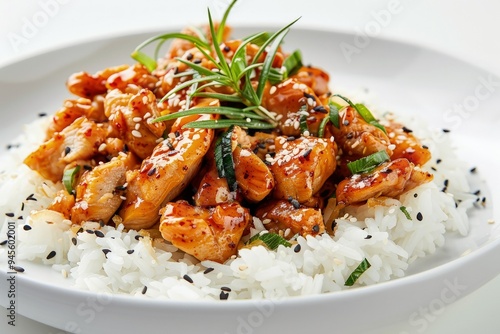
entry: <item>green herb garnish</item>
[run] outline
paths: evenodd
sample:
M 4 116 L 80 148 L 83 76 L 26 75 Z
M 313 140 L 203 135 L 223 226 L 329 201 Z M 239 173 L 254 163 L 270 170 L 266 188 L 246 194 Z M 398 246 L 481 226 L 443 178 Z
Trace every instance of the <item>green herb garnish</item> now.
M 225 132 L 217 139 L 215 149 L 215 160 L 218 173 L 219 177 L 226 178 L 229 188 L 232 192 L 237 190 L 237 183 L 236 179 L 235 172 L 234 162 L 232 154 L 232 142 L 233 126 L 230 126 L 228 130 Z
M 408 211 L 407 212 L 407 208 L 405 206 L 401 206 L 400 209 L 404 214 L 408 220 L 412 220 L 412 219 Z
M 226 10 L 219 25 L 216 29 L 209 9 L 208 14 L 210 33 L 210 39 L 205 38 L 200 31 L 194 36 L 180 33 L 164 34 L 151 38 L 140 44 L 132 54 L 132 57 L 151 71 L 155 69 L 157 65 L 155 58 L 158 57 L 159 50 L 166 41 L 173 38 L 183 39 L 192 43 L 216 68 L 211 70 L 192 62 L 179 58 L 175 58 L 188 66 L 190 70 L 177 75 L 193 75 L 193 78 L 176 86 L 163 97 L 162 102 L 183 89 L 190 88 L 189 99 L 196 97 L 211 97 L 223 101 L 241 103 L 250 108 L 244 108 L 245 116 L 238 116 L 218 112 L 229 118 L 246 118 L 247 122 L 237 122 L 241 127 L 260 129 L 276 127 L 277 122 L 273 115 L 261 105 L 266 82 L 278 78 L 276 75 L 283 77 L 280 69 L 273 68 L 272 64 L 280 46 L 289 29 L 298 19 L 287 25 L 273 34 L 262 32 L 244 38 L 229 62 L 221 49 L 224 28 L 229 14 L 237 0 L 233 0 Z M 296 51 L 285 59 L 284 67 L 287 75 L 296 71 L 298 66 L 302 66 L 300 52 Z M 185 127 L 210 128 L 219 128 L 222 121 L 209 120 L 189 123 Z M 206 88 L 217 85 L 228 87 L 233 92 L 229 94 L 205 92 Z M 154 59 L 148 56 L 141 50 L 153 42 L 158 42 L 155 52 Z M 251 43 L 260 46 L 253 58 L 247 60 L 246 46 Z M 257 71 L 259 76 L 257 82 L 253 84 L 251 78 Z M 182 113 L 174 113 L 169 119 L 182 117 Z M 259 62 L 259 58 L 265 53 L 264 61 Z M 206 40 L 212 40 L 211 44 Z M 166 119 L 162 117 L 158 121 Z
M 367 259 L 365 258 L 358 266 L 350 275 L 346 281 L 344 285 L 347 286 L 352 286 L 357 280 L 365 271 L 371 267 L 371 265 Z
M 390 160 L 389 155 L 383 150 L 349 163 L 347 165 L 352 174 L 359 174 L 368 172 L 372 170 L 376 167 L 385 162 Z
M 364 120 L 368 123 L 378 128 L 384 132 L 385 133 L 387 133 L 385 127 L 378 122 L 370 111 L 362 104 L 355 104 L 349 99 L 341 95 L 337 94 L 336 94 L 332 96 L 336 96 L 342 99 L 346 102 L 359 113 Z
M 69 194 L 73 194 L 74 192 L 74 188 L 75 178 L 81 168 L 78 164 L 76 167 L 69 169 L 65 170 L 63 175 L 62 182 L 65 188 Z
M 262 234 L 260 233 L 255 235 L 248 241 L 248 245 L 255 241 L 259 240 L 263 242 L 270 250 L 276 250 L 280 244 L 286 247 L 291 247 L 292 244 L 285 239 L 279 235 L 274 233 L 264 233 Z

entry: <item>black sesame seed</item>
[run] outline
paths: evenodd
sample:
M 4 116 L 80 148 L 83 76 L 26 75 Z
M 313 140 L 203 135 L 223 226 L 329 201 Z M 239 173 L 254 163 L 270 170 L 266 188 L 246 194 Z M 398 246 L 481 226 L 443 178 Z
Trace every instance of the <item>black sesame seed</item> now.
M 312 230 L 314 233 L 318 233 L 320 229 L 319 225 L 314 225 L 312 228 Z
M 38 201 L 36 200 L 38 199 L 34 198 L 34 194 L 30 194 L 26 199 L 27 201 L 31 200 L 34 201 Z
M 442 162 L 442 160 L 441 159 L 437 159 L 436 162 L 438 164 Z
M 221 291 L 220 296 L 220 300 L 227 300 L 229 296 L 229 294 L 223 291 Z
M 22 215 L 20 216 L 18 216 L 17 219 L 19 220 L 23 220 L 24 219 Z
M 404 126 L 403 126 L 402 130 L 406 133 L 409 133 L 414 132 L 412 130 Z
M 301 248 L 301 246 L 302 245 L 298 244 L 294 247 L 294 252 L 296 253 L 300 252 Z
M 33 228 L 29 225 L 24 225 L 23 228 L 23 230 L 28 231 L 32 229 Z
M 126 144 L 124 144 L 122 152 L 123 150 L 124 153 L 128 153 L 129 151 L 128 145 Z
M 141 235 L 137 235 L 133 238 L 136 238 L 134 239 L 138 241 L 143 238 L 143 236 Z
M 101 238 L 105 237 L 104 233 L 103 232 L 99 230 L 95 230 L 94 232 L 97 237 Z
M 103 220 L 99 220 L 99 223 L 100 227 L 104 227 L 105 225 L 104 221 Z
M 21 273 L 25 271 L 26 270 L 22 267 L 18 266 L 12 266 L 12 269 L 16 271 L 16 272 L 20 272 Z
M 211 267 L 210 267 L 206 269 L 204 269 L 206 270 L 202 273 L 207 274 L 213 271 L 215 269 Z
M 444 186 L 447 187 L 448 187 L 449 183 L 449 181 L 450 180 L 446 179 L 444 181 Z
M 78 233 L 76 234 L 81 233 L 85 230 L 81 227 L 80 228 L 77 232 Z
M 152 176 L 156 171 L 156 167 L 155 167 L 151 169 L 150 169 L 147 174 L 148 176 Z
M 418 194 L 416 193 L 414 193 L 413 197 L 416 198 L 418 197 Z
M 287 136 L 287 141 L 294 141 L 296 138 L 293 136 L 289 136 L 288 138 Z
M 92 170 L 92 166 L 86 164 L 82 166 L 84 167 L 83 168 L 88 171 L 91 171 Z
M 173 145 L 170 141 L 167 141 L 166 146 L 167 144 L 167 147 L 171 150 L 175 150 L 174 146 Z
M 314 100 L 315 100 L 315 96 L 307 93 L 305 91 L 304 93 L 304 97 L 313 99 Z
M 3 246 L 7 244 L 8 240 L 3 240 L 5 241 L 0 242 L 0 246 Z
M 477 169 L 477 167 L 474 167 L 470 169 L 470 173 L 476 173 Z
M 353 132 L 349 132 L 346 136 L 347 139 L 352 139 L 354 137 L 354 133 Z
M 478 190 L 473 193 L 473 194 L 477 196 L 479 195 L 481 191 L 479 190 Z
M 435 167 L 431 167 L 431 168 L 433 171 L 437 171 L 437 170 Z
M 458 208 L 458 204 L 459 203 L 455 202 L 455 208 Z
M 51 259 L 56 256 L 56 252 L 54 250 L 52 251 L 48 254 L 46 258 L 47 260 Z
M 64 154 L 67 155 L 71 152 L 71 148 L 69 147 L 65 147 Z
M 309 149 L 305 151 L 303 155 L 304 158 L 307 158 L 310 154 L 312 151 L 312 149 Z
M 226 46 L 224 46 L 223 51 L 225 52 L 229 52 L 231 50 L 230 47 Z
M 144 295 L 145 294 L 146 294 L 148 287 L 146 286 L 144 286 L 141 293 Z
M 299 209 L 300 208 L 300 204 L 297 200 L 290 196 L 288 199 L 288 200 L 292 205 L 295 209 Z
M 426 149 L 430 148 L 426 145 L 422 145 L 422 148 Z
M 481 201 L 482 201 L 482 202 L 484 205 L 486 201 L 486 197 L 483 197 Z
M 120 186 L 115 187 L 115 190 L 122 191 L 126 190 L 127 188 L 126 186 L 122 185 Z
M 107 259 L 107 254 L 111 252 L 111 250 L 109 249 L 102 249 L 102 251 L 106 257 Z
M 443 128 L 442 130 L 444 133 L 448 133 L 451 131 L 448 129 Z
M 47 114 L 43 112 L 42 112 L 38 114 L 39 117 L 43 117 L 47 116 Z
M 74 246 L 75 245 L 76 247 L 77 243 L 77 240 L 74 236 L 71 240 Z
M 423 220 L 423 216 L 421 212 L 418 212 L 416 216 L 416 217 L 418 221 L 422 221 Z
M 8 217 L 13 217 L 16 215 L 13 213 L 6 213 L 5 215 Z
M 203 61 L 200 59 L 196 59 L 192 61 L 194 62 L 192 63 L 199 64 Z
M 134 253 L 134 251 L 132 248 L 131 250 L 127 250 L 127 254 L 129 254 L 129 255 Z
M 319 105 L 315 107 L 312 109 L 316 112 L 323 113 L 327 113 L 327 111 L 323 106 Z
M 231 288 L 225 286 L 221 287 L 222 292 L 223 291 L 230 292 L 232 291 Z
M 24 211 L 24 205 L 25 207 L 24 201 L 21 205 L 21 211 Z
M 186 59 L 189 61 L 193 59 L 193 54 L 191 53 L 187 53 L 186 55 Z
M 192 283 L 193 283 L 193 281 L 191 277 L 186 274 L 183 276 L 183 280 L 184 278 L 187 282 Z
M 364 239 L 371 239 L 372 237 L 373 236 L 368 234 Z
M 94 230 L 87 229 L 86 232 L 89 234 L 94 234 L 95 233 Z

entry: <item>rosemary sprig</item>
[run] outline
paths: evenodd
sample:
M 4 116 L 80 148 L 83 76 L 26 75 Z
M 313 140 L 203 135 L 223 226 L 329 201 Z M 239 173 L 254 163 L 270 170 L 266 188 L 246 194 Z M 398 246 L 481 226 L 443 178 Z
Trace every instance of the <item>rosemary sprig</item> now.
M 190 42 L 215 66 L 214 71 L 186 59 L 175 58 L 180 62 L 186 65 L 189 69 L 175 75 L 180 76 L 191 76 L 191 78 L 177 85 L 160 100 L 160 103 L 174 96 L 178 92 L 188 89 L 188 98 L 187 109 L 194 97 L 210 97 L 229 103 L 244 104 L 247 108 L 240 108 L 240 116 L 236 115 L 234 110 L 227 114 L 227 110 L 220 109 L 216 112 L 247 128 L 273 128 L 278 124 L 273 114 L 262 106 L 262 101 L 266 84 L 269 81 L 273 83 L 286 77 L 289 71 L 295 71 L 301 64 L 300 52 L 296 51 L 292 54 L 285 67 L 287 73 L 281 73 L 281 69 L 273 68 L 272 65 L 280 46 L 291 27 L 298 19 L 285 26 L 273 34 L 262 32 L 254 34 L 244 38 L 230 60 L 226 59 L 221 47 L 225 25 L 230 12 L 237 0 L 233 0 L 226 10 L 220 23 L 216 29 L 209 8 L 208 15 L 210 35 L 207 39 L 199 29 L 193 30 L 196 36 L 180 33 L 163 34 L 150 38 L 138 46 L 132 54 L 133 58 L 145 66 L 150 72 L 157 68 L 156 60 L 141 51 L 148 45 L 157 42 L 154 56 L 156 59 L 161 46 L 168 40 L 174 38 L 183 39 Z M 228 120 L 221 119 L 195 122 L 184 125 L 188 127 L 201 127 L 220 128 Z M 258 45 L 259 49 L 250 60 L 247 56 L 247 45 L 251 43 Z M 214 86 L 224 86 L 229 88 L 230 93 L 215 93 L 206 89 Z M 182 111 L 170 115 L 166 118 L 162 116 L 154 121 L 183 117 Z M 258 74 L 258 78 L 253 78 L 254 74 Z M 265 54 L 264 60 L 260 57 Z M 257 80 L 253 84 L 252 79 Z M 201 112 L 198 107 L 197 113 Z

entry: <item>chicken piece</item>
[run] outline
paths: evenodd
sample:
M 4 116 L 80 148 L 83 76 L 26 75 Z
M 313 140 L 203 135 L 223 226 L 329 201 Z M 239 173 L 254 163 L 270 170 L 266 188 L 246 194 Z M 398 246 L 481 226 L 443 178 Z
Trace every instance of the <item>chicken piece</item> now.
M 151 156 L 145 159 L 142 163 L 140 170 L 131 171 L 127 173 L 128 188 L 125 202 L 120 212 L 125 227 L 136 229 L 147 228 L 153 225 L 159 218 L 158 213 L 161 206 L 177 197 L 198 171 L 204 156 L 211 145 L 215 132 L 211 129 L 198 129 L 182 128 L 188 122 L 215 119 L 214 115 L 195 115 L 182 117 L 176 120 L 168 137 L 155 148 Z
M 76 100 L 66 100 L 63 105 L 63 107 L 56 112 L 53 117 L 52 121 L 49 125 L 47 131 L 46 140 L 50 139 L 55 133 L 61 131 L 68 126 L 79 117 L 87 115 L 92 107 L 92 102 L 88 99 L 80 98 Z
M 144 159 L 150 156 L 157 144 L 158 139 L 162 136 L 166 126 L 161 122 L 153 123 L 149 122 L 160 115 L 156 105 L 156 98 L 154 94 L 147 89 L 142 89 L 136 95 L 124 94 L 117 90 L 114 90 L 107 95 L 105 103 L 105 113 L 109 118 L 111 126 L 114 131 L 109 135 L 113 137 L 121 138 L 132 152 L 142 159 Z
M 65 166 L 75 161 L 89 159 L 97 153 L 100 145 L 105 141 L 106 135 L 106 131 L 101 125 L 88 120 L 86 117 L 82 116 L 74 121 L 73 123 L 60 132 L 55 134 L 51 139 L 40 145 L 38 149 L 29 155 L 24 161 L 27 166 L 36 171 L 45 178 L 54 182 L 61 181 Z
M 183 200 L 175 203 L 168 203 L 162 211 L 161 223 L 159 229 L 164 239 L 171 242 L 175 246 L 187 253 L 192 255 L 201 261 L 206 260 L 216 261 L 222 263 L 237 253 L 238 245 L 243 234 L 250 220 L 250 216 L 248 210 L 235 202 L 231 203 L 223 203 L 211 209 L 206 209 L 199 207 L 193 207 Z
M 311 197 L 319 191 L 324 183 L 333 173 L 336 167 L 336 155 L 335 148 L 332 142 L 326 139 L 313 137 L 301 137 L 294 140 L 290 141 L 285 137 L 277 137 L 275 141 L 276 151 L 274 158 L 269 157 L 265 159 L 271 164 L 270 168 L 275 178 L 275 185 L 273 196 L 278 199 L 287 199 L 292 198 L 301 203 L 308 201 Z
M 115 67 L 108 68 L 93 75 L 86 72 L 79 72 L 72 75 L 67 79 L 66 85 L 69 91 L 74 94 L 81 97 L 91 99 L 97 95 L 103 94 L 107 92 L 106 81 L 112 74 L 122 71 L 129 67 L 128 65 L 123 65 Z
M 75 197 L 67 192 L 66 189 L 61 189 L 63 190 L 58 191 L 56 196 L 52 202 L 47 208 L 49 210 L 56 211 L 60 213 L 67 219 L 71 219 L 71 210 L 75 203 Z
M 298 70 L 296 74 L 290 77 L 304 84 L 311 88 L 317 96 L 323 95 L 329 93 L 329 76 L 326 72 L 321 69 L 315 67 L 309 66 L 303 66 Z
M 193 198 L 195 205 L 204 207 L 209 206 L 215 206 L 219 204 L 235 200 L 236 194 L 229 189 L 226 178 L 221 178 L 218 176 L 218 172 L 213 159 L 210 159 L 210 164 L 199 185 L 196 193 Z
M 138 63 L 129 67 L 113 74 L 107 79 L 106 84 L 107 89 L 111 90 L 118 89 L 124 93 L 131 84 L 140 88 L 146 88 L 150 90 L 154 89 L 157 82 L 158 82 L 158 78 L 150 74 L 146 67 Z
M 71 211 L 71 218 L 74 223 L 79 224 L 85 221 L 101 221 L 107 223 L 122 203 L 122 190 L 118 190 L 124 185 L 126 168 L 124 162 L 121 158 L 115 158 L 110 161 L 99 165 L 90 171 L 85 172 L 82 176 L 76 188 L 76 202 Z
M 429 182 L 434 178 L 430 173 L 424 172 L 417 168 L 405 158 L 400 158 L 395 160 L 381 164 L 372 171 L 364 174 L 356 174 L 351 177 L 340 182 L 337 187 L 336 194 L 338 205 L 345 206 L 357 203 L 361 203 L 369 199 L 382 196 L 393 197 L 397 197 L 403 193 L 416 187 L 421 184 Z
M 431 154 L 428 148 L 422 146 L 420 142 L 413 134 L 411 130 L 400 124 L 390 120 L 385 126 L 391 144 L 395 145 L 391 159 L 405 158 L 414 164 L 422 166 L 431 159 Z
M 265 224 L 266 227 L 270 232 L 282 234 L 285 238 L 289 239 L 298 233 L 304 237 L 308 235 L 316 236 L 325 232 L 325 228 L 320 210 L 318 210 L 300 205 L 297 202 L 282 200 L 273 201 L 258 208 L 255 215 L 261 219 Z
M 256 155 L 252 151 L 236 146 L 233 152 L 233 158 L 235 166 L 235 176 L 239 188 L 246 199 L 252 202 L 258 202 L 264 199 L 272 190 L 275 184 L 273 175 L 266 164 Z
M 339 111 L 339 123 L 340 129 L 333 126 L 331 128 L 336 141 L 341 149 L 344 155 L 353 156 L 353 160 L 361 158 L 383 150 L 390 156 L 392 155 L 392 151 L 389 149 L 390 141 L 386 134 L 380 129 L 371 124 L 367 123 L 355 109 L 349 106 Z

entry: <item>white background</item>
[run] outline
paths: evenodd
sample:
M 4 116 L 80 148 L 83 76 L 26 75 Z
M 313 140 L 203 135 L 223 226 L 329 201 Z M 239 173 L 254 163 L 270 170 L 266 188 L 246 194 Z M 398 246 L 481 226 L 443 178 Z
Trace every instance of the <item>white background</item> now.
M 437 50 L 468 61 L 486 69 L 500 76 L 500 18 L 500 2 L 493 0 L 468 1 L 464 0 L 343 0 L 241 0 L 234 9 L 229 23 L 287 23 L 299 16 L 303 16 L 296 26 L 329 28 L 362 34 L 367 30 L 375 36 L 405 41 Z M 207 4 L 211 6 L 215 16 L 222 12 L 229 0 L 143 0 L 139 1 L 121 0 L 0 0 L 0 66 L 63 45 L 76 43 L 98 37 L 122 34 L 128 32 L 145 31 L 205 22 Z M 500 278 L 497 278 L 476 292 L 445 308 L 441 313 L 429 320 L 427 329 L 412 327 L 407 323 L 398 323 L 379 332 L 387 333 L 472 333 L 500 333 L 500 318 L 497 311 L 500 307 Z M 0 309 L 0 333 L 23 333 L 56 334 L 60 331 L 18 316 L 16 329 L 8 326 L 6 318 Z

